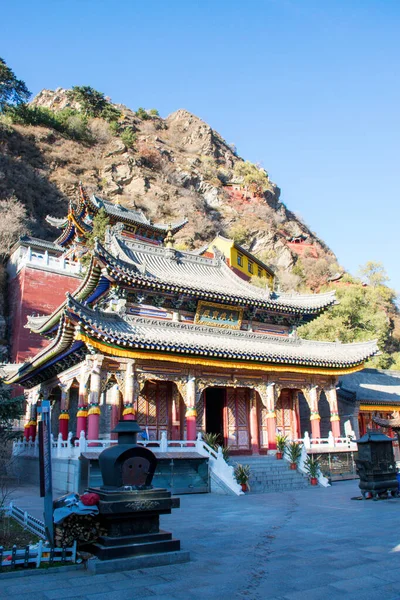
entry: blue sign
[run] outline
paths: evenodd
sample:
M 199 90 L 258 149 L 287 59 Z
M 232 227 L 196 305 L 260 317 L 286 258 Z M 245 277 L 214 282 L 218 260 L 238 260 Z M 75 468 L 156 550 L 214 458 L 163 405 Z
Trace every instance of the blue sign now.
M 40 478 L 40 496 L 44 498 L 44 519 L 47 537 L 50 543 L 54 545 L 53 501 L 52 488 L 51 444 L 50 401 L 43 400 L 37 412 L 41 413 L 42 417 L 38 424 L 39 428 L 39 456 Z

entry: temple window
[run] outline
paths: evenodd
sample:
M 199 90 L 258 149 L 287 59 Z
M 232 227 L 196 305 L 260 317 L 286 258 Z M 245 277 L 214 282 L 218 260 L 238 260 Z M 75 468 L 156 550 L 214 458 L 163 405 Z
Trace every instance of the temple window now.
M 240 254 L 238 254 L 237 257 L 237 263 L 239 266 L 243 266 L 243 256 Z
M 263 275 L 262 271 L 260 267 L 258 267 L 258 277 L 262 277 Z
M 248 271 L 249 273 L 253 273 L 253 262 L 249 261 L 248 262 Z

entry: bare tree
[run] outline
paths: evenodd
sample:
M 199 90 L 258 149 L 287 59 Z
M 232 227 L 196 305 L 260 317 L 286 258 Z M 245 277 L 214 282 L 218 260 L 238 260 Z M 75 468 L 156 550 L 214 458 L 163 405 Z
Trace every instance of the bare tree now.
M 27 215 L 26 210 L 22 203 L 15 197 L 11 197 L 4 200 L 0 200 L 0 258 L 4 261 L 7 257 L 12 246 L 17 240 L 19 236 L 27 232 Z

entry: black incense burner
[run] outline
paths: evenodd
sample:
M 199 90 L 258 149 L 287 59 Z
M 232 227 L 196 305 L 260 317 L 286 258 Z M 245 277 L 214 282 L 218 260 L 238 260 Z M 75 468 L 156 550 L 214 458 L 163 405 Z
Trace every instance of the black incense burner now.
M 151 487 L 157 463 L 156 457 L 152 451 L 137 444 L 137 435 L 141 430 L 136 421 L 120 421 L 112 433 L 118 433 L 118 443 L 100 452 L 99 461 L 103 484 L 100 488 L 89 488 L 89 492 L 96 492 L 100 496 L 99 509 L 100 526 L 107 532 L 86 549 L 103 561 L 107 560 L 163 553 L 175 553 L 180 550 L 180 541 L 172 538 L 172 534 L 160 529 L 159 519 L 161 514 L 170 514 L 172 509 L 180 506 L 180 498 L 172 498 L 170 492 L 165 489 Z
M 145 447 L 137 445 L 137 435 L 142 432 L 136 420 L 120 421 L 112 433 L 118 433 L 118 444 L 107 448 L 100 454 L 99 461 L 103 482 L 102 489 L 117 489 L 126 488 L 129 486 L 133 489 L 152 489 L 152 481 L 157 464 L 157 460 L 153 452 Z

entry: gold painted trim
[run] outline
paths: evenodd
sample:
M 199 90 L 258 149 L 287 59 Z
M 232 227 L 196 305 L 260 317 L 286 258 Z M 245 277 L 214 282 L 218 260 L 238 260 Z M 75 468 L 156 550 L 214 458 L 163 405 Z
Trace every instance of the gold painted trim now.
M 189 408 L 186 410 L 185 417 L 197 417 L 197 410 L 194 408 Z
M 197 305 L 196 314 L 195 313 L 194 323 L 199 325 L 216 327 L 235 330 L 240 330 L 242 324 L 244 308 L 231 305 L 221 304 L 205 301 L 200 300 Z M 200 321 L 200 310 L 204 307 L 211 307 L 233 311 L 237 311 L 239 315 L 237 325 L 233 325 L 228 323 L 224 324 L 208 322 Z
M 157 360 L 181 364 L 198 365 L 210 367 L 218 367 L 269 372 L 290 372 L 306 374 L 335 375 L 342 375 L 357 372 L 364 368 L 364 363 L 355 367 L 331 369 L 314 367 L 299 367 L 292 365 L 274 365 L 270 363 L 245 363 L 216 359 L 207 359 L 182 356 L 175 356 L 154 352 L 143 352 L 113 347 L 95 340 L 83 334 L 75 334 L 75 339 L 88 344 L 108 355 L 124 358 L 129 358 L 149 360 Z
M 392 405 L 360 405 L 360 411 L 370 412 L 373 411 L 399 411 L 400 409 L 400 405 L 398 404 L 394 404 Z

